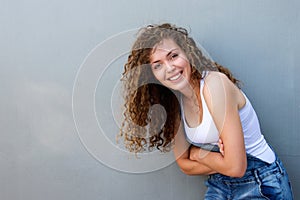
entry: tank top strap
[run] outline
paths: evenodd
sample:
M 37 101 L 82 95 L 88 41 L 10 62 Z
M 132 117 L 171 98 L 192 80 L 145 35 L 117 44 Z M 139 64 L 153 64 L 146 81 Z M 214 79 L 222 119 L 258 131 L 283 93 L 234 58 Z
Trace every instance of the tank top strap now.
M 206 101 L 204 97 L 203 90 L 205 82 L 204 79 L 201 79 L 200 82 L 200 95 L 201 101 L 203 112 L 203 116 L 205 116 L 209 115 L 211 118 L 211 115 L 207 106 Z

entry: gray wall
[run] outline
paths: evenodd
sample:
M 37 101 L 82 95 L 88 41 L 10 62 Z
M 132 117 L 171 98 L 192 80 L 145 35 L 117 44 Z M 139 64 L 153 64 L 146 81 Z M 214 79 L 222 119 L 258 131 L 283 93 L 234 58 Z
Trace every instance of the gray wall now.
M 237 0 L 221 1 L 216 0 L 164 1 L 155 0 L 151 1 L 132 0 L 128 1 L 105 0 L 71 1 L 50 1 L 42 0 L 16 1 L 0 0 L 0 83 L 1 87 L 0 122 L 1 131 L 0 150 L 0 199 L 6 200 L 71 199 L 146 199 L 202 199 L 205 189 L 203 183 L 204 177 L 189 177 L 181 173 L 175 162 L 165 163 L 160 160 L 160 165 L 147 170 L 139 169 L 141 173 L 124 172 L 122 164 L 108 158 L 121 158 L 107 149 L 93 149 L 97 143 L 88 146 L 76 128 L 72 107 L 72 94 L 74 85 L 80 87 L 80 83 L 76 82 L 82 65 L 89 54 L 97 45 L 113 35 L 151 23 L 171 22 L 191 29 L 195 39 L 202 44 L 215 60 L 231 69 L 244 84 L 244 90 L 252 101 L 261 121 L 261 126 L 265 136 L 284 162 L 291 179 L 296 199 L 300 199 L 300 155 L 299 151 L 300 137 L 299 131 L 300 107 L 299 59 L 300 47 L 299 41 L 300 30 L 299 1 L 293 0 L 286 1 L 272 0 Z M 101 112 L 101 108 L 96 108 L 98 117 L 112 117 L 111 113 Z M 122 68 L 109 68 L 112 74 L 119 74 Z M 101 99 L 101 80 L 95 97 Z M 123 162 L 136 163 L 135 158 L 128 158 Z M 125 56 L 117 55 L 119 59 L 117 63 L 121 63 Z M 102 52 L 111 55 L 112 49 L 108 49 Z M 86 123 L 95 119 L 85 118 Z M 103 158 L 103 151 L 108 157 Z M 137 166 L 128 166 L 132 169 Z

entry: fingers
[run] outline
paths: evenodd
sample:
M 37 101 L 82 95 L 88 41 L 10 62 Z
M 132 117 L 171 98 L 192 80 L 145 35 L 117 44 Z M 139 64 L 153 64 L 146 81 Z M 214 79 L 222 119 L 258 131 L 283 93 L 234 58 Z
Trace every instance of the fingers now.
M 198 148 L 194 146 L 192 146 L 190 147 L 189 158 L 191 160 L 196 160 L 197 154 L 197 152 Z
M 222 140 L 220 139 L 219 138 L 218 144 L 220 152 L 222 155 L 223 157 L 224 155 L 225 152 L 224 151 L 224 145 Z

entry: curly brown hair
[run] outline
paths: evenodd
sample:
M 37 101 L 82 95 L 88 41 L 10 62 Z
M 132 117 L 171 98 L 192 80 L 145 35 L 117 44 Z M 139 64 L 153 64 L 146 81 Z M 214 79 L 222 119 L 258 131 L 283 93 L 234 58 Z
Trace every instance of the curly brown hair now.
M 178 101 L 178 92 L 170 89 L 162 85 L 155 79 L 150 66 L 150 57 L 155 49 L 155 46 L 165 39 L 172 39 L 183 51 L 186 55 L 192 69 L 191 74 L 191 79 L 199 81 L 202 77 L 204 71 L 218 71 L 226 74 L 231 81 L 238 86 L 239 80 L 235 79 L 229 70 L 205 57 L 192 38 L 188 34 L 186 29 L 166 23 L 159 25 L 149 25 L 141 29 L 138 33 L 137 38 L 132 48 L 126 64 L 125 63 L 122 79 L 124 88 L 124 119 L 120 129 L 119 136 L 124 138 L 125 147 L 131 152 L 142 152 L 148 149 L 150 151 L 157 149 L 164 152 L 171 149 L 174 137 L 178 130 L 181 118 L 180 115 L 180 105 Z M 166 111 L 158 113 L 150 109 L 157 105 L 162 105 Z

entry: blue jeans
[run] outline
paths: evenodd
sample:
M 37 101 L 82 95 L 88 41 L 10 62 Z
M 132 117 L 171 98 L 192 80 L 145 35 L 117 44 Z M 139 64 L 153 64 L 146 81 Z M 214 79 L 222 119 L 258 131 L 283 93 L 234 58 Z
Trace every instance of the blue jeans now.
M 254 199 L 256 200 L 261 199 L 292 200 L 293 198 L 291 186 L 288 177 L 287 173 L 277 155 L 276 156 L 276 160 L 270 164 L 250 155 L 247 155 L 247 169 L 245 175 L 241 178 L 236 178 L 230 177 L 220 174 L 211 174 L 206 182 L 206 186 L 208 187 L 205 197 L 205 200 L 244 200 L 242 199 L 250 200 Z

